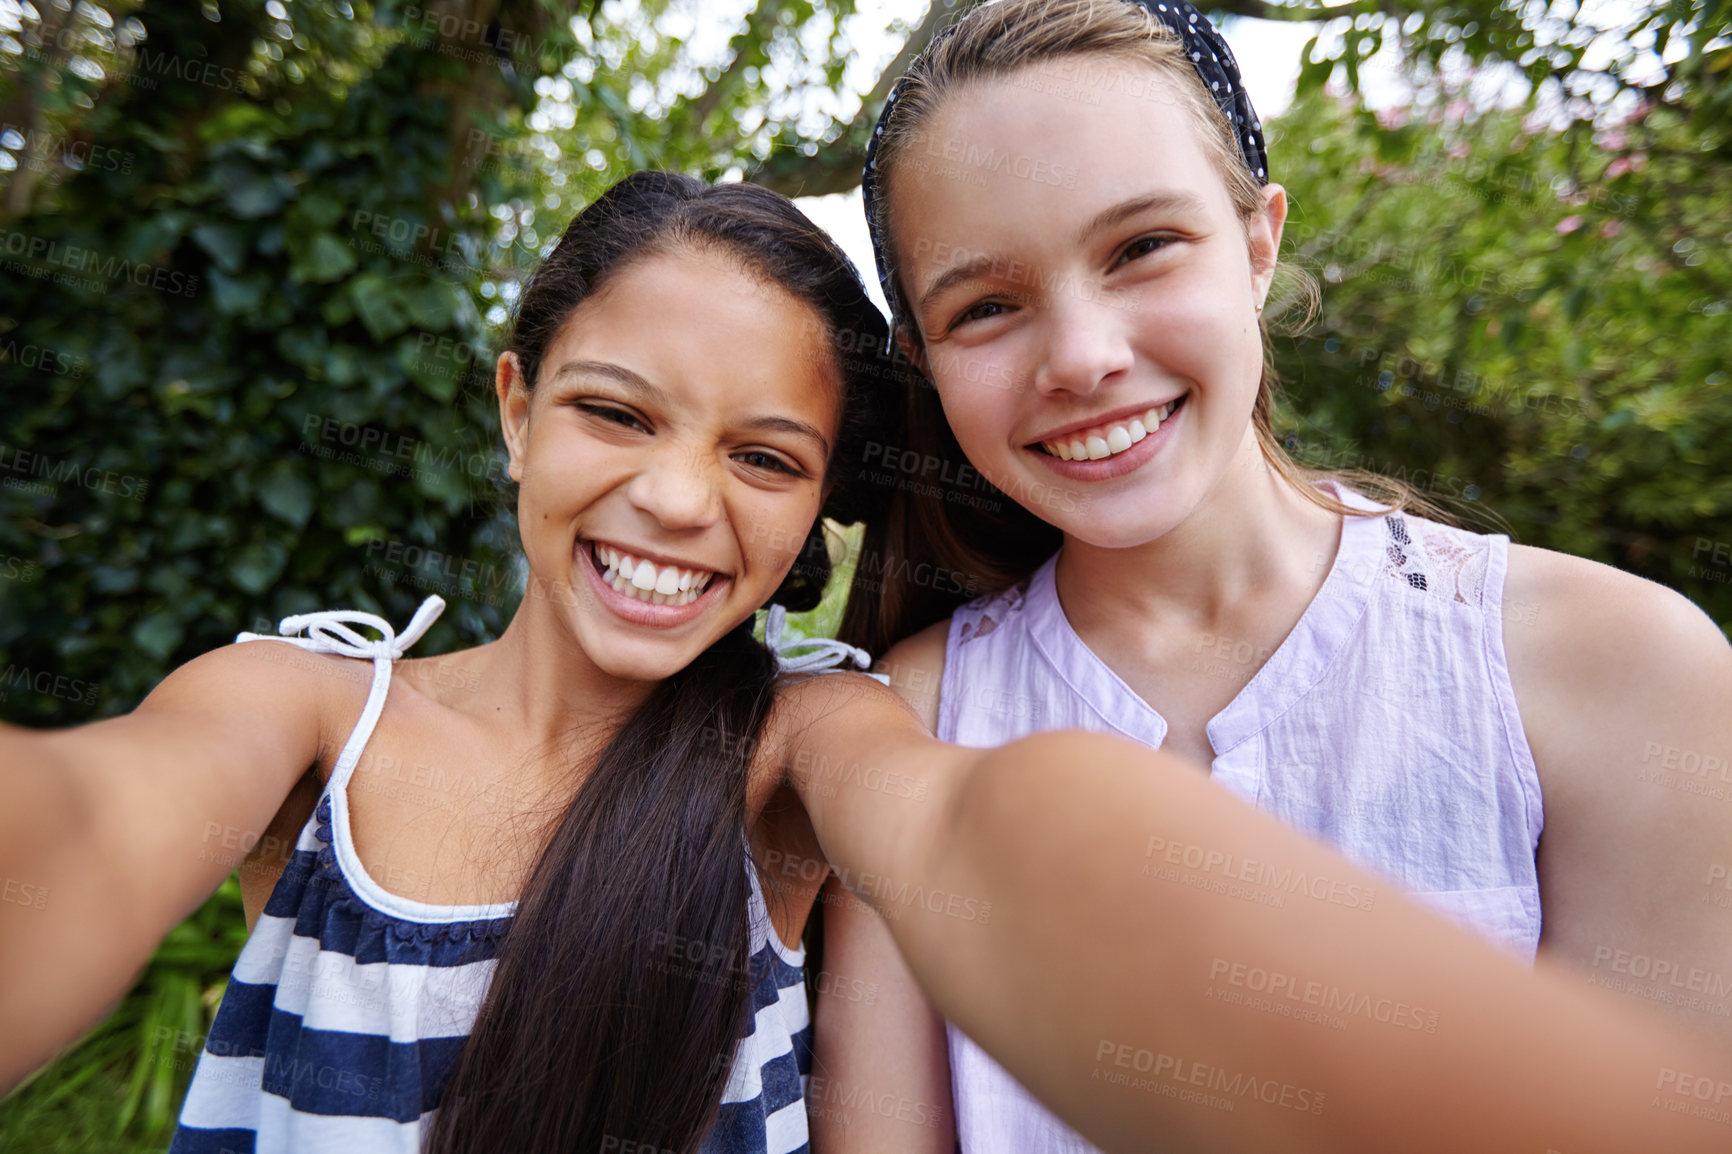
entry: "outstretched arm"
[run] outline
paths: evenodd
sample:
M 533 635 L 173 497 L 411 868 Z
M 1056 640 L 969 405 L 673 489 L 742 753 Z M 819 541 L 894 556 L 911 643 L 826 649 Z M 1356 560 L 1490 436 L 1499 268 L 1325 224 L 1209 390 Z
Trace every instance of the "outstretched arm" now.
M 953 1154 L 957 1141 L 946 1026 L 911 975 L 882 916 L 832 878 L 825 888 L 824 952 L 815 1029 L 813 1081 L 807 1096 L 814 1146 L 825 1154 Z M 912 708 L 928 731 L 935 730 L 948 626 L 947 620 L 902 641 L 885 653 L 874 670 L 889 677 L 889 686 Z
M 1035 735 L 994 750 L 964 750 L 931 740 L 901 702 L 865 678 L 818 678 L 790 694 L 788 769 L 839 878 L 883 915 L 913 973 L 936 1005 L 1069 1124 L 1108 1150 L 1141 1150 L 1158 1137 L 1165 1149 L 1226 1151 L 1705 1151 L 1725 1149 L 1729 1129 L 1696 1108 L 1732 1086 L 1732 1063 L 1542 964 L 1536 976 L 1488 944 L 1428 913 L 1337 854 L 1228 794 L 1192 767 L 1119 738 L 1073 731 Z
M 19 893 L 27 885 L 33 900 L 0 902 L 0 1091 L 5 1090 L 92 1024 L 126 989 L 161 938 L 216 888 L 284 801 L 294 783 L 318 757 L 321 737 L 317 666 L 327 668 L 339 659 L 314 657 L 284 643 L 254 642 L 213 651 L 174 671 L 129 715 L 53 732 L 0 727 L 0 876 Z

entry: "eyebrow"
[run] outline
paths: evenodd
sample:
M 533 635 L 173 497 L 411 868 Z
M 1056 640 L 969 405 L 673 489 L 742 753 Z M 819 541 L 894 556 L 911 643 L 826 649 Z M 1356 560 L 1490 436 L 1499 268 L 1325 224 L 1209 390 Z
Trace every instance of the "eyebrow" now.
M 598 376 L 615 381 L 631 392 L 651 403 L 669 408 L 669 398 L 665 391 L 630 369 L 610 362 L 572 361 L 564 364 L 554 374 L 555 378 L 586 375 Z M 815 441 L 827 459 L 831 451 L 829 440 L 816 428 L 810 424 L 793 418 L 768 415 L 747 420 L 741 427 L 749 430 L 782 432 L 805 437 Z
M 983 254 L 948 269 L 935 280 L 922 295 L 916 306 L 916 311 L 923 311 L 936 298 L 956 285 L 974 279 L 1001 262 L 996 257 Z
M 1206 209 L 1202 199 L 1188 192 L 1159 191 L 1124 201 L 1103 210 L 1091 219 L 1078 233 L 1078 241 L 1086 241 L 1102 231 L 1109 229 L 1145 212 L 1156 209 L 1177 213 L 1201 213 Z
M 607 362 L 585 361 L 571 361 L 562 365 L 554 374 L 555 379 L 571 376 L 599 376 L 614 381 L 633 393 L 653 403 L 664 403 L 667 399 L 665 392 L 637 373 L 623 366 Z
M 792 418 L 776 416 L 766 416 L 747 421 L 743 427 L 747 429 L 766 431 L 778 431 L 805 437 L 815 441 L 827 460 L 831 451 L 829 441 L 820 431 L 810 424 Z
M 1185 192 L 1161 191 L 1132 198 L 1106 208 L 1089 220 L 1077 234 L 1079 243 L 1086 242 L 1099 233 L 1146 212 L 1157 209 L 1177 213 L 1201 213 L 1206 209 L 1203 201 L 1193 194 Z M 938 277 L 922 295 L 915 308 L 922 311 L 934 299 L 957 284 L 973 279 L 1002 262 L 1000 258 L 987 254 L 980 254 L 967 261 L 951 267 Z

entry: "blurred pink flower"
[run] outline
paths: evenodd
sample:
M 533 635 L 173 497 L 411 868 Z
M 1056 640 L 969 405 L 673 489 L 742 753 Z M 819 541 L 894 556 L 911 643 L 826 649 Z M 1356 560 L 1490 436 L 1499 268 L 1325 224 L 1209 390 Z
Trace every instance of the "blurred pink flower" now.
M 1622 230 L 1622 223 L 1616 219 L 1606 221 L 1600 228 L 1600 235 L 1604 238 L 1611 238 L 1617 236 Z
M 1650 99 L 1645 99 L 1639 103 L 1635 107 L 1625 119 L 1624 123 L 1634 123 L 1643 120 L 1650 111 L 1656 106 L 1654 101 Z
M 1471 110 L 1471 106 L 1466 99 L 1456 99 L 1449 102 L 1444 110 L 1446 118 L 1453 121 L 1459 121 L 1465 118 Z
M 1618 157 L 1608 165 L 1605 175 L 1607 179 L 1614 179 L 1633 169 L 1632 163 L 1628 157 Z
M 1631 153 L 1628 158 L 1630 169 L 1639 172 L 1644 170 L 1648 164 L 1648 157 L 1646 153 L 1641 152 Z
M 1628 141 L 1627 134 L 1620 129 L 1613 129 L 1608 131 L 1603 135 L 1601 143 L 1604 148 L 1611 151 L 1619 151 L 1626 147 Z
M 1380 125 L 1387 129 L 1396 129 L 1402 127 L 1408 122 L 1410 115 L 1410 110 L 1404 107 L 1380 108 L 1376 113 L 1376 117 Z
M 1446 154 L 1449 158 L 1458 160 L 1467 158 L 1470 154 L 1470 148 L 1468 144 L 1464 142 L 1456 142 L 1446 150 Z
M 1560 221 L 1556 227 L 1557 234 L 1566 235 L 1580 228 L 1585 219 L 1579 215 L 1571 215 Z

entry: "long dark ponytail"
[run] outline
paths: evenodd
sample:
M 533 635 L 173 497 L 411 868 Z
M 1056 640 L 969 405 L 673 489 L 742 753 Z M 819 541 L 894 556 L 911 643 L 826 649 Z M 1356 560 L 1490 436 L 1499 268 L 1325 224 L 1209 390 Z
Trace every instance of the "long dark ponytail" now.
M 606 744 L 557 825 L 526 885 L 512 926 L 500 946 L 489 993 L 445 1090 L 427 1141 L 430 1154 L 532 1154 L 621 1148 L 695 1150 L 710 1128 L 749 1009 L 746 848 L 743 836 L 748 775 L 774 692 L 776 658 L 754 639 L 749 619 L 656 687 Z M 685 247 L 723 251 L 812 307 L 825 329 L 812 335 L 834 349 L 842 390 L 842 426 L 826 479 L 833 484 L 822 515 L 848 523 L 863 518 L 871 491 L 855 481 L 863 445 L 872 432 L 884 325 L 845 254 L 784 197 L 751 185 L 708 186 L 688 177 L 647 171 L 623 179 L 575 218 L 523 292 L 510 344 L 532 389 L 547 347 L 573 310 L 632 260 Z M 816 606 L 831 572 L 818 522 L 775 599 L 794 611 Z

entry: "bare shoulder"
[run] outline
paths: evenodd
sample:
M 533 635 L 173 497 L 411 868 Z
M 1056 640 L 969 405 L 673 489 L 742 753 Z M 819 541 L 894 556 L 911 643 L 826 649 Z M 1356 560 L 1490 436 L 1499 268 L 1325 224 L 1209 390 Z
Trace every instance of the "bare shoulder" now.
M 1580 684 L 1611 680 L 1623 684 L 1643 672 L 1670 676 L 1719 666 L 1723 673 L 1732 669 L 1732 648 L 1718 626 L 1690 600 L 1670 588 L 1601 563 L 1545 549 L 1512 544 L 1504 597 L 1505 607 L 1519 604 L 1532 609 L 1506 625 L 1506 645 L 1513 661 Z
M 802 790 L 814 766 L 880 756 L 894 750 L 933 744 L 930 733 L 908 702 L 874 678 L 861 673 L 837 672 L 782 678 L 753 766 L 749 805 L 783 785 Z
M 817 731 L 839 740 L 851 733 L 863 733 L 875 727 L 910 728 L 925 734 L 908 702 L 877 679 L 857 672 L 834 672 L 825 674 L 784 677 L 778 685 L 775 700 L 766 728 L 767 736 L 784 749 Z
M 172 671 L 141 703 L 136 713 L 150 717 L 182 717 L 220 723 L 243 719 L 247 728 L 298 737 L 297 746 L 310 740 L 321 750 L 344 717 L 352 721 L 363 707 L 372 679 L 372 664 L 331 654 L 313 653 L 286 641 L 262 640 L 230 644 L 203 654 Z
M 368 686 L 372 675 L 371 663 L 337 655 L 311 652 L 286 640 L 266 639 L 228 644 L 204 653 L 172 671 L 147 698 L 146 702 L 188 704 L 181 698 L 190 692 L 215 690 L 219 695 L 267 693 L 272 687 L 295 694 L 322 691 L 334 682 L 352 686 Z M 228 683 L 228 691 L 216 688 Z
M 929 730 L 936 731 L 950 620 L 946 618 L 902 640 L 890 648 L 874 666 L 874 671 L 888 676 L 893 690 L 915 710 Z
M 1512 546 L 1504 596 L 1506 612 L 1504 635 L 1512 683 L 1537 761 L 1550 792 L 1562 766 L 1596 762 L 1614 751 L 1637 756 L 1648 744 L 1732 739 L 1732 649 L 1719 627 L 1688 599 L 1666 587 L 1600 563 L 1533 547 Z M 1515 604 L 1526 608 L 1514 617 L 1506 611 Z

